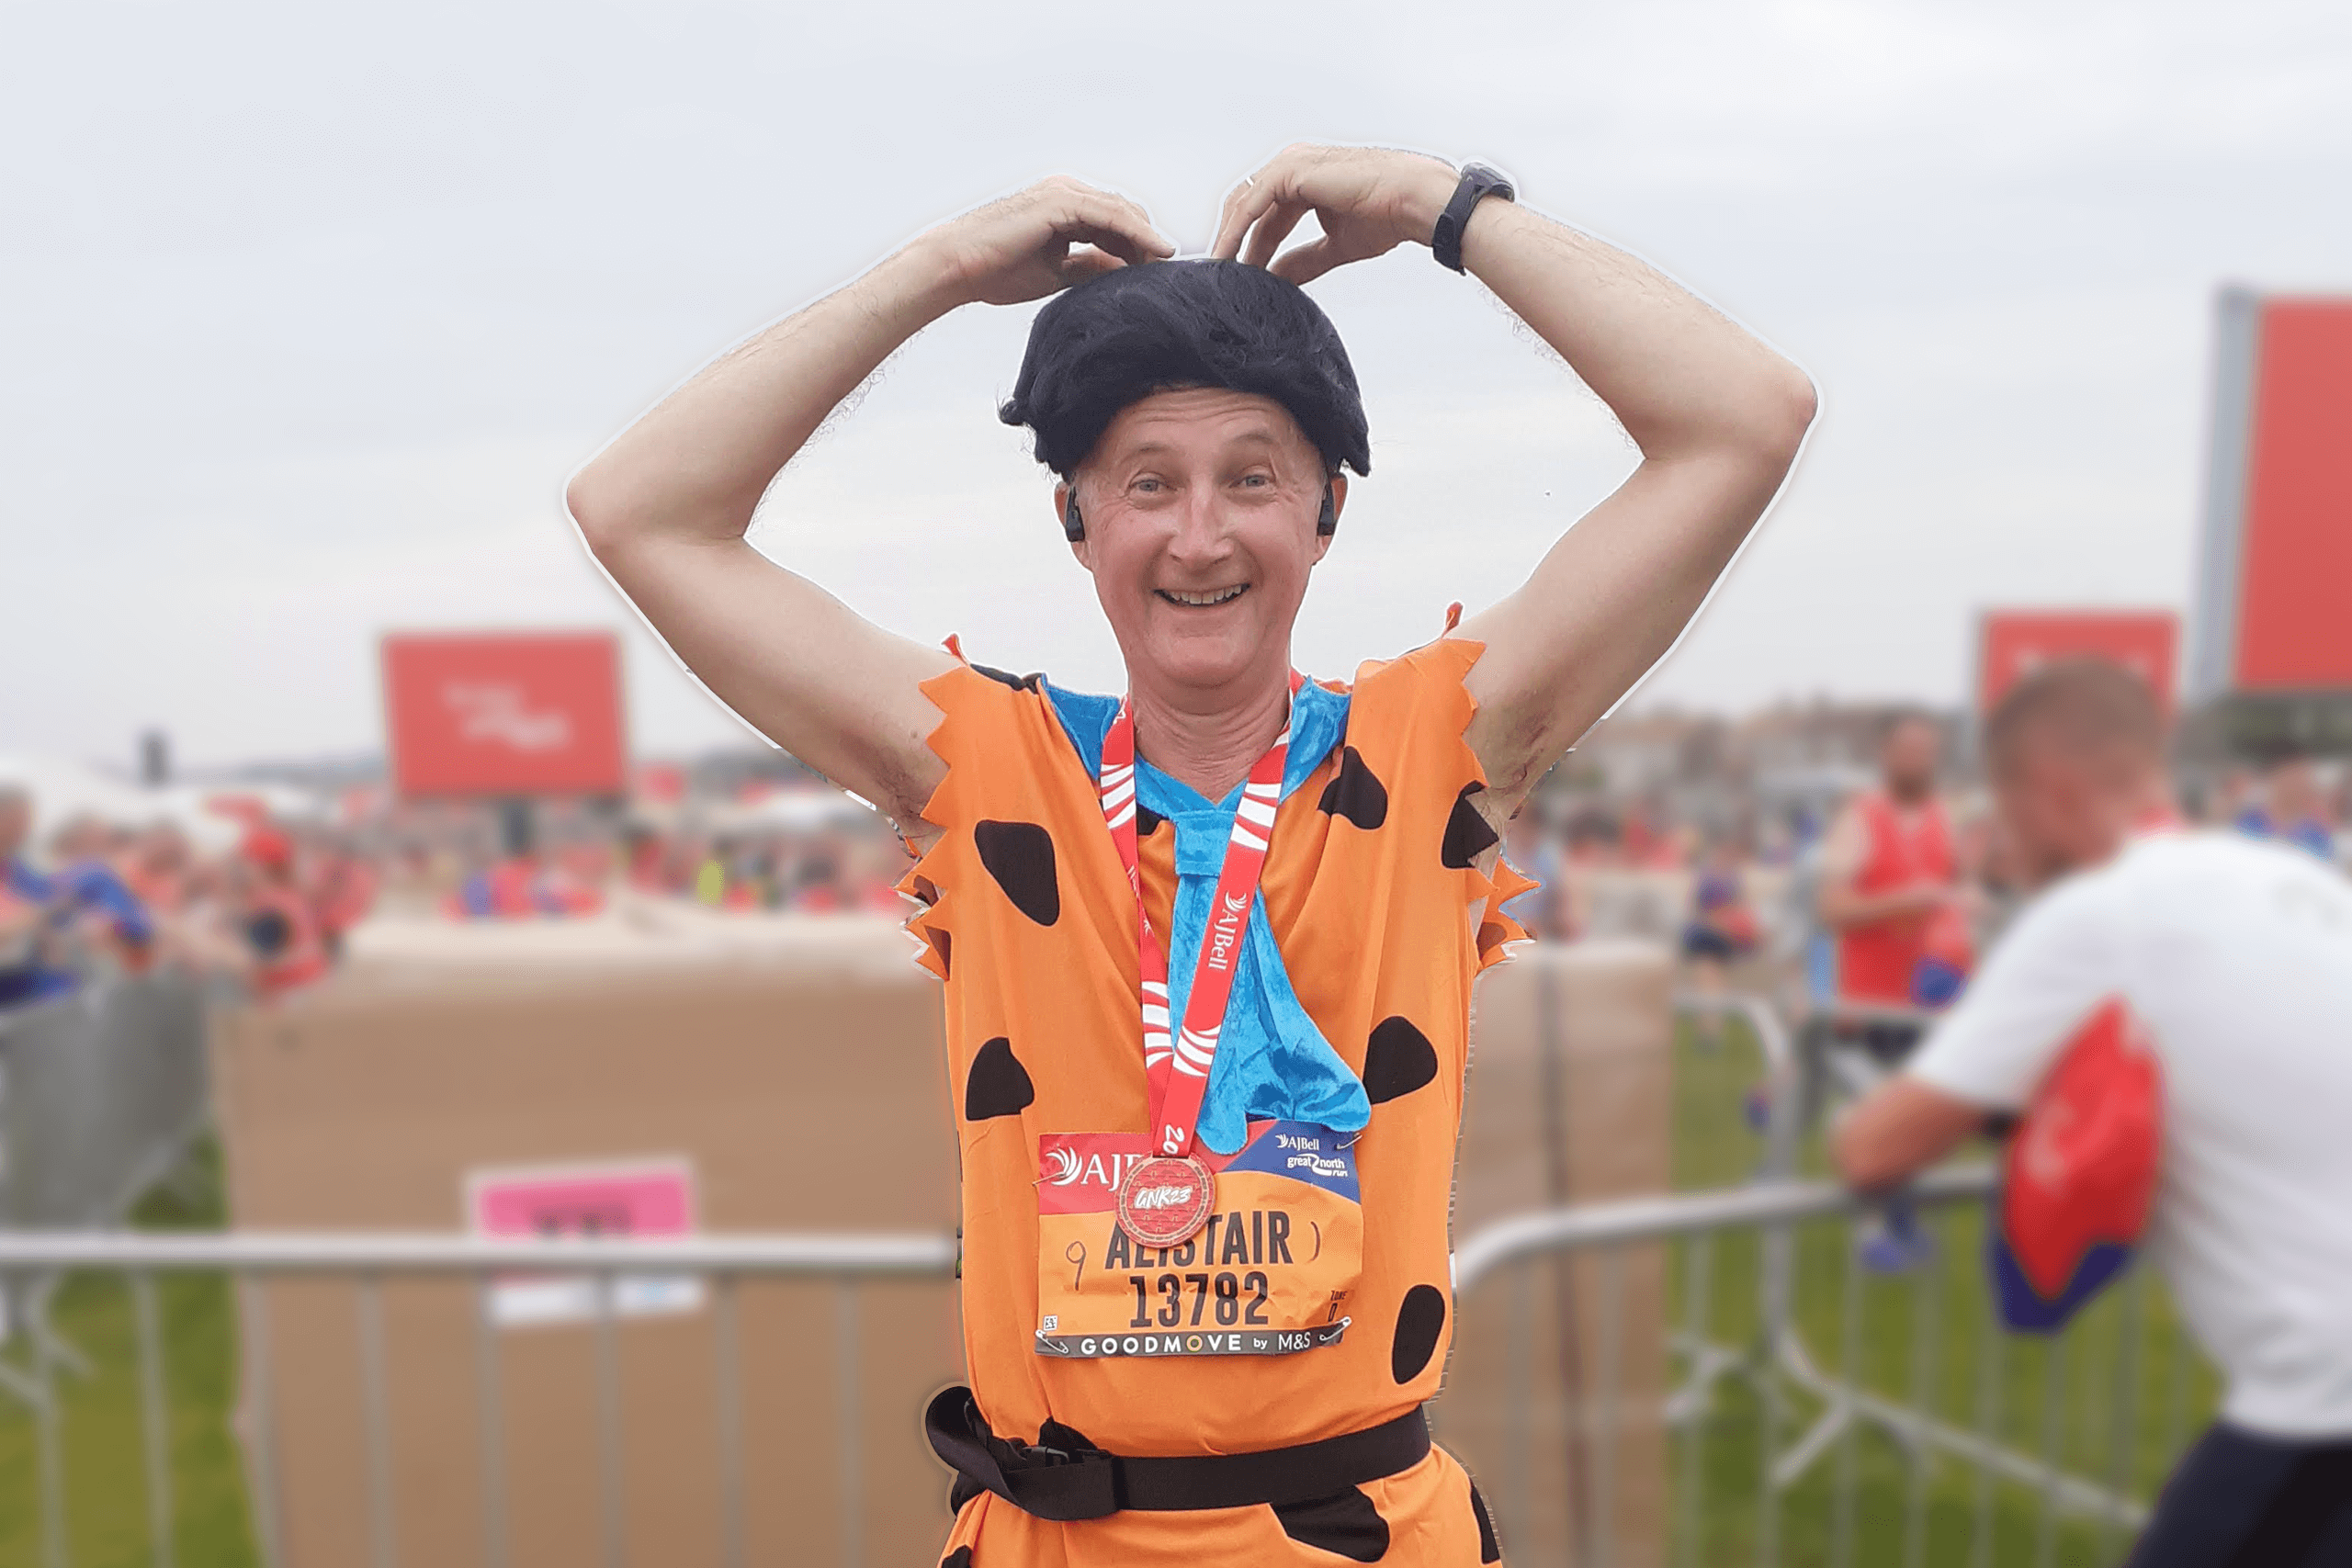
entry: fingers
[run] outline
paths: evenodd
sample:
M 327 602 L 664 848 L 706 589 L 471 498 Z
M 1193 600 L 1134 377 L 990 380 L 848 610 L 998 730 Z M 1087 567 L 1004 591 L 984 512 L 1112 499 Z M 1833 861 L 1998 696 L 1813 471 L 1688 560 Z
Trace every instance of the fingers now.
M 1087 247 L 1074 250 L 1056 265 L 1061 288 L 1074 287 L 1127 265 L 1122 258 L 1100 249 Z
M 1270 269 L 1276 276 L 1296 286 L 1303 286 L 1351 259 L 1342 254 L 1328 235 L 1295 248 L 1275 260 Z
M 1310 209 L 1308 206 L 1296 202 L 1278 202 L 1271 207 L 1250 231 L 1239 258 L 1249 265 L 1266 268 L 1272 261 L 1281 245 Z
M 1093 243 L 1133 264 L 1173 255 L 1175 246 L 1156 230 L 1144 209 L 1128 198 L 1070 179 L 1046 182 L 1060 207 L 1053 225 L 1055 237 Z
M 1163 258 L 1173 251 L 1147 229 L 1142 238 L 1127 231 L 1091 221 L 1080 220 L 1056 225 L 1051 243 L 1092 246 L 1131 265 Z
M 1271 164 L 1228 194 L 1223 208 L 1220 224 L 1210 254 L 1220 259 L 1236 259 L 1239 254 L 1242 240 L 1252 225 L 1277 203 L 1277 184 L 1273 174 L 1274 164 Z

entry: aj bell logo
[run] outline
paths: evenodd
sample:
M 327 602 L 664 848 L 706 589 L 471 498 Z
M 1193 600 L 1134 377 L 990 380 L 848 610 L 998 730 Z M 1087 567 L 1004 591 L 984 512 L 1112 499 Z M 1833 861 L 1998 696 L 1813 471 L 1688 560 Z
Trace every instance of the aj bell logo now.
M 1231 951 L 1238 939 L 1240 923 L 1248 908 L 1249 900 L 1247 895 L 1224 895 L 1222 898 L 1222 909 L 1213 923 L 1209 935 L 1209 953 L 1206 962 L 1208 968 L 1223 970 L 1229 966 Z
M 1081 1153 L 1068 1147 L 1054 1147 L 1046 1151 L 1047 1165 L 1045 1179 L 1058 1189 L 1080 1185 L 1100 1187 L 1106 1193 L 1115 1192 L 1127 1172 L 1148 1156 L 1143 1153 Z
M 451 681 L 442 686 L 443 704 L 457 716 L 460 734 L 467 740 L 492 740 L 524 752 L 560 750 L 571 744 L 572 737 L 570 716 L 560 709 L 530 709 L 525 691 L 520 685 L 488 682 Z

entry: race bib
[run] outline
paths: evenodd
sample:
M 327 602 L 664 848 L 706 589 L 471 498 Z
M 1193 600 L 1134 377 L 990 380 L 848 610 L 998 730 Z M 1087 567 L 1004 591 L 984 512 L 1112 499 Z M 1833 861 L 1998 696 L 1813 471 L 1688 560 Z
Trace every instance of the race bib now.
M 1231 1157 L 1195 1150 L 1216 1175 L 1215 1201 L 1201 1230 L 1172 1247 L 1138 1247 L 1119 1225 L 1114 1204 L 1121 1179 L 1153 1153 L 1144 1134 L 1050 1134 L 1040 1138 L 1038 1354 L 1063 1357 L 1287 1354 L 1337 1343 L 1349 1324 L 1344 1309 L 1361 1271 L 1363 1228 L 1353 1137 L 1316 1124 L 1275 1120 L 1252 1123 L 1244 1147 Z

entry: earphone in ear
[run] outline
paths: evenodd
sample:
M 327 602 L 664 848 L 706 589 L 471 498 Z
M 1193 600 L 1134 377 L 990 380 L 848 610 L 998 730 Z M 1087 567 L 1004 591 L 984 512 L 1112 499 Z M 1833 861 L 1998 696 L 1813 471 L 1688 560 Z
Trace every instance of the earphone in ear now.
M 1063 522 L 1067 539 L 1072 542 L 1079 542 L 1084 538 L 1084 525 L 1073 485 L 1068 492 Z
M 1335 497 L 1332 485 L 1327 481 L 1321 502 L 1317 527 L 1318 535 L 1329 536 L 1336 533 L 1337 515 Z

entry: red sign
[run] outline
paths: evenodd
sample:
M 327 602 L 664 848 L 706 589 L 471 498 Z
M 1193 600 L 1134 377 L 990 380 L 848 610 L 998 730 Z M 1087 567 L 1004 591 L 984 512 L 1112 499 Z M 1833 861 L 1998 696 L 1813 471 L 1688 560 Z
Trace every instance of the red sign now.
M 620 793 L 624 786 L 625 762 L 617 643 L 609 632 L 571 634 L 396 635 L 383 639 L 383 661 L 393 780 L 402 796 Z
M 1979 713 L 1988 714 L 2016 681 L 2053 659 L 2103 657 L 2132 671 L 2149 685 L 2167 712 L 2173 704 L 2177 622 L 2171 611 L 1994 611 L 1985 613 L 1982 623 Z
M 2352 583 L 2352 301 L 2270 299 L 2262 308 L 2248 464 L 2234 686 L 2240 690 L 2291 690 L 2352 686 L 2352 615 L 2346 611 L 2346 583 Z
M 2200 700 L 2227 694 L 2317 694 L 2352 690 L 2352 616 L 2345 614 L 2343 584 L 2352 580 L 2352 299 L 2278 299 L 2231 288 L 2219 297 L 2211 427 L 2199 579 L 2192 688 Z

